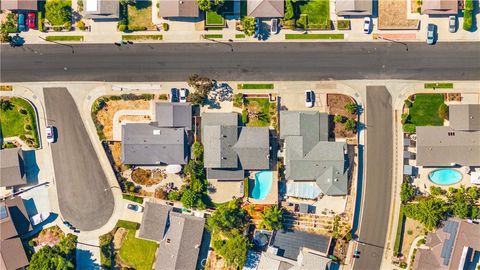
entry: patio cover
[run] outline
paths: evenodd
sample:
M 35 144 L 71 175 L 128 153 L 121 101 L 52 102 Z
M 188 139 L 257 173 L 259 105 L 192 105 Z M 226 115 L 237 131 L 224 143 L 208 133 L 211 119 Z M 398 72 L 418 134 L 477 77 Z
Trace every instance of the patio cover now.
M 286 195 L 289 196 L 302 198 L 309 199 L 314 199 L 318 197 L 321 192 L 320 188 L 314 183 L 313 182 L 305 183 L 294 182 L 292 183 L 287 183 L 287 190 Z

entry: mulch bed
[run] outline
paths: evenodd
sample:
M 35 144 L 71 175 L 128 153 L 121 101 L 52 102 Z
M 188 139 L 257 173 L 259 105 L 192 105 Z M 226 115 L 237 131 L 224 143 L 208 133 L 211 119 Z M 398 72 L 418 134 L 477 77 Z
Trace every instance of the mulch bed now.
M 345 109 L 345 105 L 351 103 L 355 103 L 354 99 L 348 96 L 340 94 L 327 94 L 327 103 L 329 110 L 329 137 L 334 138 L 346 138 L 355 137 L 355 133 L 352 131 L 346 131 L 343 124 L 335 124 L 333 121 L 333 117 L 336 115 L 340 115 L 346 118 L 355 118 L 356 121 L 356 115 L 352 115 Z

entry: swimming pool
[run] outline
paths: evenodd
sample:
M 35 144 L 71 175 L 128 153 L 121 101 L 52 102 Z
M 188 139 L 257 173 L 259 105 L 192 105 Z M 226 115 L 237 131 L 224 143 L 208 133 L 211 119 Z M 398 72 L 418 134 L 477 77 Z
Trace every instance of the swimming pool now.
M 266 198 L 271 189 L 273 176 L 273 172 L 271 171 L 260 171 L 255 174 L 255 184 L 253 189 L 251 193 L 251 196 L 253 199 L 262 200 Z
M 458 182 L 462 179 L 462 175 L 459 171 L 452 169 L 438 169 L 429 173 L 428 177 L 429 177 L 430 181 L 436 184 L 441 185 L 450 185 L 454 184 Z

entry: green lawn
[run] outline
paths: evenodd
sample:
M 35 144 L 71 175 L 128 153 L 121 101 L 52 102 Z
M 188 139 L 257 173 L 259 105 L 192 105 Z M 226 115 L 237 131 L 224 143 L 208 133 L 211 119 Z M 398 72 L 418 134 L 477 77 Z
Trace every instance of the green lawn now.
M 439 118 L 438 111 L 440 105 L 444 103 L 444 98 L 443 94 L 417 94 L 414 101 L 412 107 L 408 110 L 411 118 L 411 122 L 417 126 L 443 126 L 443 119 Z
M 453 87 L 453 83 L 425 83 L 424 86 L 425 89 L 434 89 L 432 88 L 441 89 L 452 89 Z
M 143 198 L 128 194 L 124 194 L 122 195 L 123 199 L 124 199 L 128 200 L 142 204 L 143 202 Z
M 48 41 L 83 41 L 84 39 L 84 37 L 82 36 L 72 36 L 68 35 L 70 36 L 47 36 L 46 39 Z
M 123 242 L 119 252 L 120 258 L 126 263 L 138 270 L 151 270 L 154 260 L 157 247 L 157 243 L 151 241 L 140 239 L 135 237 L 136 230 L 128 230 L 128 233 Z
M 32 140 L 33 142 L 29 144 L 35 147 L 39 146 L 37 127 L 36 114 L 34 108 L 26 100 L 19 98 L 11 98 L 10 101 L 13 106 L 11 109 L 4 111 L 0 111 L 0 126 L 1 132 L 3 137 L 10 137 L 17 136 Z M 26 114 L 19 113 L 21 109 L 26 110 Z M 31 130 L 25 129 L 26 125 L 30 125 Z
M 135 5 L 128 5 L 128 29 L 132 31 L 141 31 L 154 28 L 152 21 L 152 12 L 151 1 L 137 1 Z
M 225 21 L 222 15 L 219 13 L 215 11 L 209 11 L 207 12 L 206 13 L 206 26 L 223 26 L 225 23 Z
M 344 39 L 344 34 L 286 34 L 285 37 L 285 39 L 313 39 L 318 39 L 322 40 L 331 39 Z
M 237 34 L 236 33 L 235 38 L 246 38 L 246 35 L 244 34 Z
M 223 34 L 205 34 L 203 35 L 202 35 L 204 39 L 212 39 L 219 38 L 223 38 Z
M 300 13 L 307 15 L 307 21 L 308 29 L 326 29 L 330 27 L 330 13 L 329 0 L 310 0 L 308 1 L 302 1 L 298 2 Z
M 266 127 L 270 125 L 270 103 L 268 98 L 245 98 L 247 109 L 249 112 L 253 109 L 257 110 L 260 109 L 262 113 L 261 117 L 257 118 L 249 118 L 249 120 L 247 124 L 247 126 L 258 127 Z
M 163 36 L 161 35 L 122 35 L 122 40 L 138 41 L 147 40 L 163 40 Z
M 245 84 L 238 84 L 237 87 L 239 90 L 244 89 L 274 89 L 274 84 L 270 83 L 249 83 Z

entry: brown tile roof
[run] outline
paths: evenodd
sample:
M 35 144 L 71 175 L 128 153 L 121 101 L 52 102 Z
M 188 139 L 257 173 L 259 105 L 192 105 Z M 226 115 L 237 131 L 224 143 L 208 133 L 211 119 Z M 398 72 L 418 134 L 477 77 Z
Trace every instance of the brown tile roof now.
M 161 17 L 199 17 L 199 11 L 198 4 L 196 0 L 159 0 L 159 13 Z
M 37 0 L 1 0 L 0 3 L 0 9 L 5 10 L 36 10 L 38 9 L 37 4 Z
M 284 17 L 284 0 L 247 0 L 247 12 L 248 16 L 256 17 L 261 18 L 265 18 Z
M 12 238 L 5 240 L 0 240 L 0 269 L 9 270 L 15 270 L 27 266 L 29 262 L 24 250 L 22 243 L 19 237 L 14 237 L 16 238 Z
M 422 13 L 427 14 L 451 14 L 453 15 L 458 13 L 458 1 L 456 0 L 423 0 L 421 9 Z
M 7 211 L 5 212 L 6 216 L 0 220 L 0 240 L 4 240 L 15 236 L 24 234 L 32 229 L 26 209 L 24 205 L 21 197 L 18 196 L 11 199 L 7 199 L 6 201 L 0 202 L 0 207 L 5 207 Z

